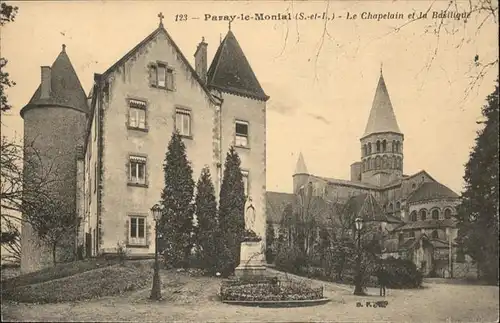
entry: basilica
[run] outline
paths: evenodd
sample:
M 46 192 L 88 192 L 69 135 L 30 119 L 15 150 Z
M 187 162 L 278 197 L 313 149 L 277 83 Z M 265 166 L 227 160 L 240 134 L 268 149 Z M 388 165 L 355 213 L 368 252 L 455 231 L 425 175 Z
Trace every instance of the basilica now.
M 336 203 L 343 206 L 342 211 L 366 221 L 378 223 L 380 229 L 386 233 L 382 244 L 383 256 L 404 257 L 411 259 L 425 274 L 443 277 L 456 277 L 469 272 L 470 265 L 456 247 L 457 228 L 454 217 L 459 201 L 459 196 L 424 170 L 408 175 L 404 173 L 404 135 L 398 124 L 383 75 L 381 70 L 366 128 L 360 138 L 361 155 L 359 160 L 351 164 L 351 179 L 346 180 L 309 173 L 303 154 L 299 155 L 293 179 L 293 193 L 267 192 L 267 223 L 279 228 L 285 207 L 293 202 L 295 196 L 305 190 L 320 204 Z M 316 219 L 320 222 L 325 220 Z

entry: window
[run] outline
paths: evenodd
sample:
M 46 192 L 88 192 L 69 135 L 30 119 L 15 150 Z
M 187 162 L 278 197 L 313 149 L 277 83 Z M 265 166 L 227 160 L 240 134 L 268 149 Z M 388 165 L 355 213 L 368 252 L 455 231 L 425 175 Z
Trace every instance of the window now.
M 381 148 L 380 144 L 381 145 L 380 141 L 377 141 L 376 144 L 376 151 L 379 152 L 380 152 L 380 146 Z
M 182 136 L 187 136 L 187 137 L 191 136 L 191 116 L 189 111 L 187 110 L 181 109 L 177 109 L 176 112 L 176 125 L 175 123 L 176 128 Z
M 416 222 L 417 220 L 417 213 L 418 212 L 415 211 L 411 212 L 410 217 L 411 221 Z
M 236 121 L 235 128 L 236 132 L 235 141 L 235 146 L 242 147 L 248 147 L 248 122 L 240 121 Z
M 134 245 L 146 245 L 146 218 L 144 217 L 130 217 L 129 236 L 129 244 Z
M 400 211 L 401 205 L 399 201 L 397 202 L 396 203 L 396 211 Z
M 133 99 L 129 100 L 129 122 L 128 124 L 130 128 L 145 129 L 146 129 L 146 102 L 137 100 L 131 100 Z
M 422 221 L 426 220 L 427 215 L 427 211 L 425 210 L 421 210 L 420 212 L 420 216 Z
M 165 63 L 159 63 L 155 64 L 151 64 L 149 68 L 150 76 L 149 74 L 150 80 L 150 84 L 151 86 L 169 90 L 174 90 L 174 70 Z
M 445 219 L 450 219 L 452 217 L 452 213 L 450 209 L 446 209 L 444 213 L 445 217 Z
M 372 147 L 371 143 L 368 143 L 368 154 L 371 154 L 372 152 Z
M 367 145 L 365 144 L 363 147 L 363 156 L 366 156 L 368 153 L 367 149 Z
M 245 170 L 242 170 L 242 176 L 244 188 L 245 197 L 249 195 L 249 172 Z
M 140 184 L 145 185 L 146 183 L 146 158 L 144 157 L 134 156 L 130 156 L 129 167 L 129 182 L 135 184 Z
M 384 140 L 382 142 L 382 151 L 385 152 L 386 152 L 387 146 L 387 142 L 388 141 Z
M 432 219 L 434 220 L 438 220 L 439 218 L 439 211 L 436 209 L 432 211 Z

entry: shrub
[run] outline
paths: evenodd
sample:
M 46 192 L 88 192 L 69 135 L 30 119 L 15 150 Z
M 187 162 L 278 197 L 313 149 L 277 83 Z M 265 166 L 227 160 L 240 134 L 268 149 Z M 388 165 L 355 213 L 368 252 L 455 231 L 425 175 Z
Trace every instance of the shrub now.
M 307 263 L 307 259 L 305 255 L 297 248 L 293 246 L 282 245 L 278 251 L 275 262 L 277 269 L 292 273 L 300 274 L 304 272 L 303 267 L 305 267 Z
M 128 252 L 126 248 L 122 243 L 118 242 L 117 245 L 116 251 L 117 253 L 117 257 L 120 264 L 123 265 L 125 262 L 126 261 Z
M 391 257 L 384 260 L 384 262 L 388 276 L 388 283 L 387 287 L 392 288 L 416 288 L 420 287 L 422 283 L 423 277 L 422 273 L 418 270 L 415 264 L 411 260 L 401 259 L 397 259 Z

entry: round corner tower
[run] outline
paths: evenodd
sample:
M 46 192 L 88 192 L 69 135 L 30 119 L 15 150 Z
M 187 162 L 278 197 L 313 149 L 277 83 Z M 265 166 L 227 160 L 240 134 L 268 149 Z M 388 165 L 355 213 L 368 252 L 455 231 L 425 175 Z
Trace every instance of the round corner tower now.
M 300 153 L 297 162 L 295 171 L 293 175 L 293 191 L 296 195 L 302 187 L 306 187 L 310 180 L 310 176 L 307 169 L 302 153 Z
M 77 151 L 79 146 L 83 146 L 88 108 L 85 93 L 63 45 L 62 50 L 51 67 L 47 66 L 41 66 L 41 84 L 35 92 L 28 104 L 22 108 L 20 114 L 24 121 L 24 180 L 26 186 L 34 179 L 27 173 L 33 171 L 46 177 L 46 181 L 54 198 L 76 215 Z M 44 251 L 32 227 L 23 222 L 21 241 L 21 272 L 28 272 L 40 269 L 51 263 L 51 254 Z M 62 249 L 57 252 L 59 260 L 73 255 L 75 237 L 69 237 L 64 241 Z
M 361 177 L 363 182 L 373 182 L 373 184 L 382 184 L 387 183 L 403 176 L 403 146 L 404 136 L 399 128 L 390 99 L 383 75 L 381 70 L 379 79 L 367 125 L 364 133 L 360 140 L 361 146 Z

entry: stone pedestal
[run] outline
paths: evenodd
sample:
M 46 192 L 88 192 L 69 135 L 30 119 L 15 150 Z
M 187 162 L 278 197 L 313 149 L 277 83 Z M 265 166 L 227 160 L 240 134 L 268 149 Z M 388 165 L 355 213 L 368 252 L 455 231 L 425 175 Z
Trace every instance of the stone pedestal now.
M 260 277 L 264 276 L 265 270 L 265 255 L 262 249 L 262 245 L 261 241 L 246 241 L 241 243 L 240 262 L 239 266 L 235 270 L 235 276 L 239 278 L 256 277 Z

